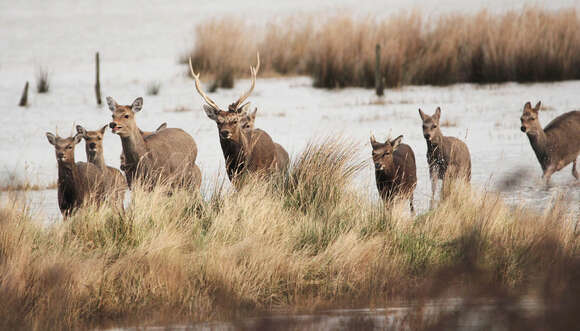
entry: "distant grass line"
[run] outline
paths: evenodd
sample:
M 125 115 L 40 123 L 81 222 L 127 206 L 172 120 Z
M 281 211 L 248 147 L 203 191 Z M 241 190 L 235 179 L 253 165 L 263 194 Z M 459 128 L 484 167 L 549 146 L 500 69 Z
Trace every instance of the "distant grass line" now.
M 381 44 L 381 72 L 388 87 L 415 84 L 445 85 L 464 82 L 477 83 L 560 81 L 580 78 L 580 20 L 575 9 L 547 10 L 535 7 L 529 7 L 519 11 L 511 11 L 501 14 L 492 14 L 484 10 L 474 14 L 450 14 L 428 19 L 419 13 L 401 14 L 382 20 L 370 18 L 357 19 L 344 15 L 325 17 L 293 17 L 268 23 L 265 29 L 251 25 L 242 19 L 228 18 L 211 20 L 198 26 L 196 30 L 196 42 L 192 50 L 181 57 L 184 64 L 191 55 L 195 70 L 200 70 L 206 78 L 217 78 L 213 85 L 219 84 L 221 77 L 229 77 L 227 88 L 231 83 L 231 77 L 248 75 L 248 68 L 255 60 L 255 52 L 259 49 L 262 60 L 262 73 L 273 75 L 287 75 L 306 74 L 314 78 L 314 86 L 329 88 L 355 86 L 374 87 L 375 45 Z
M 133 202 L 123 215 L 109 209 L 88 206 L 66 221 L 47 228 L 37 222 L 22 203 L 10 200 L 0 206 L 0 329 L 72 329 L 127 325 L 144 325 L 234 318 L 240 314 L 262 314 L 275 309 L 308 310 L 325 307 L 384 306 L 392 299 L 401 298 L 419 303 L 426 299 L 448 296 L 499 297 L 514 300 L 531 294 L 542 303 L 554 305 L 546 315 L 541 314 L 534 326 L 547 328 L 578 321 L 573 311 L 579 306 L 580 238 L 574 234 L 572 209 L 558 200 L 542 214 L 506 206 L 497 195 L 473 191 L 459 182 L 449 197 L 435 209 L 415 217 L 409 216 L 407 202 L 400 202 L 387 211 L 381 203 L 353 190 L 352 180 L 362 168 L 355 149 L 343 142 L 328 140 L 311 144 L 295 161 L 288 176 L 276 176 L 266 181 L 249 176 L 239 191 L 224 191 L 220 182 L 213 184 L 211 196 L 205 198 L 186 192 L 176 192 L 169 197 L 164 187 L 148 193 L 140 188 L 133 192 Z M 427 329 L 441 320 L 410 319 L 403 322 L 407 329 Z M 506 321 L 513 327 L 519 320 L 512 313 Z

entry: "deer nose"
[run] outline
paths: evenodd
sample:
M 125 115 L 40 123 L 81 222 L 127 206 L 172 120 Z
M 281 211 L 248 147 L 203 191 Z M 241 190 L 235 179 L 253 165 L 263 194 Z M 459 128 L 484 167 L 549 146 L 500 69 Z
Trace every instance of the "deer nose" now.
M 90 143 L 89 146 L 92 150 L 93 149 L 96 147 L 96 143 L 92 142 L 94 143 Z
M 112 129 L 116 127 L 116 123 L 114 122 L 110 122 L 109 127 Z
M 228 130 L 222 130 L 221 132 L 220 130 L 220 135 L 224 138 L 228 138 L 230 134 L 230 131 Z
M 526 133 L 524 132 L 526 132 L 526 128 L 524 126 L 520 126 L 522 127 L 520 128 L 522 132 Z
M 57 157 L 59 158 L 63 158 L 64 156 L 64 152 L 57 152 Z
M 426 139 L 430 139 L 430 134 L 429 133 L 425 133 L 424 136 Z
M 374 163 L 375 167 L 375 169 L 379 170 L 381 168 L 381 164 L 379 163 Z

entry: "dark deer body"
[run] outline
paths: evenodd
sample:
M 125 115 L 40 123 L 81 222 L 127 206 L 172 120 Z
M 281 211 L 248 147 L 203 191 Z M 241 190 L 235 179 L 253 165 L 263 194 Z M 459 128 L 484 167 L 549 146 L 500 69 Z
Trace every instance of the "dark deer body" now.
M 121 172 L 117 169 L 106 165 L 104 160 L 103 137 L 107 126 L 103 126 L 100 130 L 94 131 L 88 131 L 78 124 L 76 127 L 78 133 L 84 138 L 87 161 L 95 165 L 101 171 L 106 192 L 117 207 L 122 208 L 125 192 L 127 188 L 127 184 L 125 179 Z
M 83 139 L 79 134 L 74 137 L 64 138 L 56 136 L 51 133 L 46 133 L 48 141 L 54 146 L 58 165 L 58 202 L 60 211 L 64 217 L 70 216 L 75 210 L 92 201 L 99 203 L 105 198 L 104 189 L 101 172 L 96 166 L 90 163 L 79 162 L 75 164 L 74 155 L 74 147 Z
M 276 146 L 269 135 L 264 130 L 243 130 L 241 122 L 246 115 L 249 108 L 249 103 L 243 104 L 255 87 L 256 76 L 259 69 L 259 54 L 257 67 L 251 67 L 252 80 L 250 89 L 236 101 L 229 106 L 227 112 L 222 109 L 202 91 L 199 75 L 194 73 L 190 59 L 190 69 L 195 81 L 195 86 L 197 91 L 204 99 L 206 103 L 203 107 L 208 117 L 217 123 L 219 137 L 229 179 L 233 182 L 238 175 L 247 172 L 254 173 L 258 172 L 269 173 L 283 168 L 281 162 L 277 156 Z
M 395 197 L 400 196 L 407 198 L 408 197 L 410 201 L 410 208 L 412 212 L 414 211 L 413 200 L 413 194 L 417 181 L 415 156 L 410 146 L 400 143 L 403 136 L 398 137 L 392 141 L 388 140 L 384 143 L 380 143 L 375 140 L 374 136 L 371 136 L 371 141 L 373 161 L 375 168 L 375 176 L 377 188 L 382 199 L 387 203 L 391 203 Z
M 469 182 L 471 178 L 471 162 L 469 150 L 466 144 L 462 141 L 454 137 L 443 136 L 439 127 L 439 123 L 441 110 L 438 106 L 434 115 L 430 116 L 425 114 L 419 109 L 420 116 L 423 122 L 423 133 L 427 143 L 427 159 L 429 167 L 432 186 L 431 204 L 433 207 L 435 193 L 437 188 L 437 183 L 440 178 L 443 182 L 442 191 L 444 198 L 447 189 L 446 185 L 449 179 L 463 179 Z
M 198 190 L 201 183 L 201 173 L 195 162 L 197 154 L 197 147 L 193 138 L 183 130 L 175 128 L 165 128 L 151 135 L 143 136 L 142 131 L 137 127 L 134 116 L 142 107 L 142 98 L 137 98 L 131 106 L 120 106 L 110 97 L 106 97 L 110 109 L 113 113 L 113 120 L 110 124 L 112 131 L 121 137 L 125 165 L 124 170 L 129 179 L 130 186 L 134 184 L 136 180 L 140 180 L 151 189 L 159 182 L 166 182 L 175 187 L 183 187 Z
M 552 174 L 560 170 L 572 162 L 572 174 L 578 181 L 577 160 L 580 151 L 580 111 L 571 111 L 563 114 L 552 120 L 543 130 L 539 121 L 538 115 L 541 105 L 540 101 L 533 109 L 529 101 L 524 107 L 521 119 L 522 124 L 521 129 L 527 136 L 540 164 L 543 171 L 543 177 L 546 183 L 549 183 Z

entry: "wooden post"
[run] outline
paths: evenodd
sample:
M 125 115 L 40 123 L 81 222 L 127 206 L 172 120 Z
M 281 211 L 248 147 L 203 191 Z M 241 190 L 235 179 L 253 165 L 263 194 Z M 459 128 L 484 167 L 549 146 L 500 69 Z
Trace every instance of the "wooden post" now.
M 26 83 L 23 91 L 19 102 L 19 106 L 24 107 L 28 106 L 27 105 L 28 93 L 29 86 L 29 82 L 27 81 Z
M 100 67 L 99 52 L 97 52 L 96 55 L 96 77 L 95 90 L 97 102 L 98 106 L 102 104 L 101 94 L 100 83 Z
M 384 88 L 383 81 L 380 69 L 380 56 L 381 46 L 378 44 L 376 44 L 376 53 L 375 74 L 375 85 L 376 95 L 379 96 L 383 96 L 384 94 Z

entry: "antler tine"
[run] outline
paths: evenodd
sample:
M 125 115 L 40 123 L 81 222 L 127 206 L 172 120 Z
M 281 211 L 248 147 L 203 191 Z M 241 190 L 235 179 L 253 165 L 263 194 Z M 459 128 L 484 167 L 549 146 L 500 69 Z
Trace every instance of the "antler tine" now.
M 190 71 L 192 75 L 195 80 L 195 85 L 197 92 L 201 95 L 208 105 L 212 107 L 217 110 L 219 110 L 220 109 L 215 102 L 204 93 L 201 87 L 201 84 L 199 79 L 200 75 L 201 74 L 195 74 L 194 70 L 193 69 L 191 57 L 189 59 L 189 65 Z
M 235 111 L 238 109 L 239 105 L 243 103 L 251 94 L 252 93 L 255 86 L 257 74 L 260 67 L 260 61 L 259 52 L 257 52 L 257 63 L 256 67 L 250 66 L 251 78 L 251 85 L 249 90 L 244 94 L 235 102 L 230 106 L 230 110 Z

